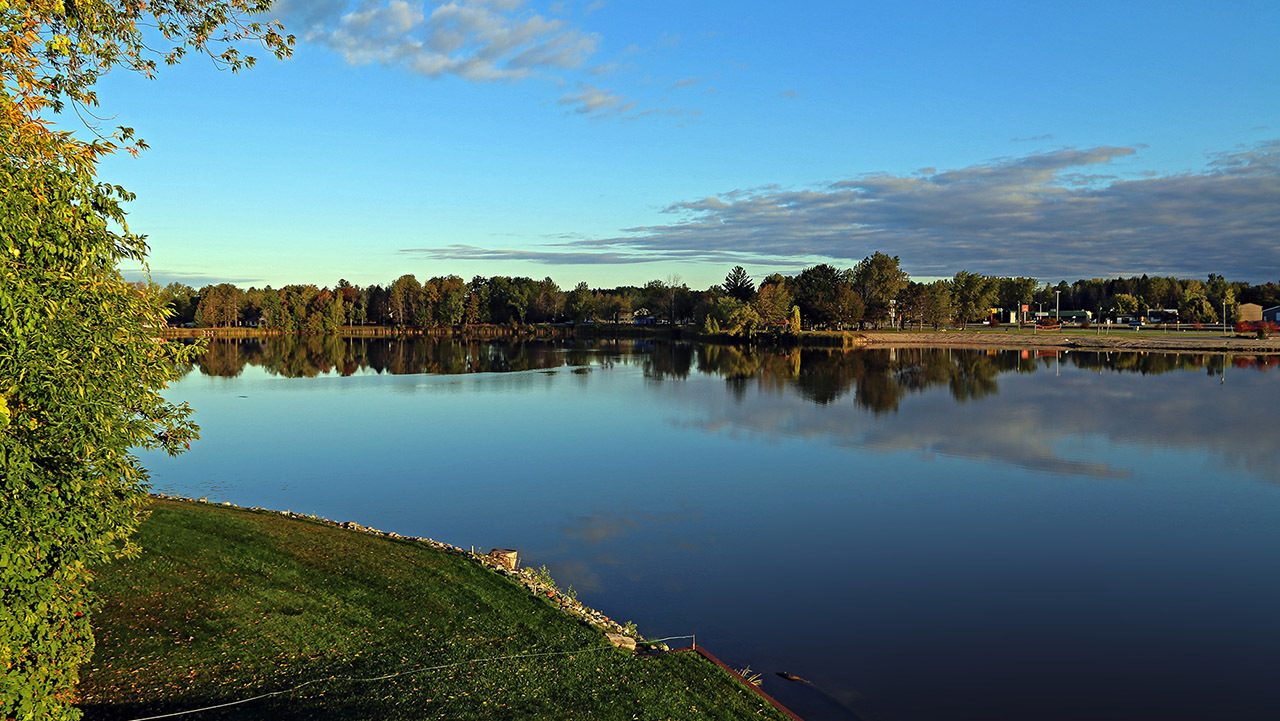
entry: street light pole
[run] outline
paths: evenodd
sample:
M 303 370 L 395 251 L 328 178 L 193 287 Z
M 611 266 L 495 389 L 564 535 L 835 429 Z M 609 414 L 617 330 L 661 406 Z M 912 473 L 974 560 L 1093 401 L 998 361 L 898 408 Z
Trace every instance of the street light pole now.
M 1055 315 L 1055 319 L 1059 325 L 1061 324 L 1060 313 L 1060 295 L 1061 291 L 1055 291 L 1056 304 Z

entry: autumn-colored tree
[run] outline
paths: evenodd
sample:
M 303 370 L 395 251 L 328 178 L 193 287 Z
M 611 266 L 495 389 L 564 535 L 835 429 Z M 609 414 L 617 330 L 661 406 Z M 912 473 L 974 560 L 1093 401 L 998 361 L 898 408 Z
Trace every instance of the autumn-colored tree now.
M 765 326 L 772 327 L 779 327 L 787 322 L 794 302 L 785 280 L 781 275 L 775 274 L 768 277 L 761 283 L 753 306 Z
M 471 325 L 490 322 L 489 299 L 489 284 L 486 278 L 477 275 L 468 283 L 467 304 L 464 313 L 464 324 Z
M 195 315 L 195 325 L 203 327 L 227 327 L 236 325 L 239 319 L 243 296 L 243 291 L 229 283 L 205 286 L 200 292 Z
M 345 323 L 346 315 L 342 294 L 339 292 L 332 292 L 326 302 L 323 311 L 323 319 L 322 323 L 324 332 L 329 333 L 335 333 L 339 331 Z
M 248 21 L 270 7 L 266 0 L 0 0 L 0 300 L 0 560 L 0 718 L 64 720 L 80 716 L 72 705 L 77 669 L 91 654 L 89 581 L 92 567 L 135 549 L 128 540 L 144 514 L 146 475 L 132 452 L 138 447 L 180 451 L 195 434 L 186 409 L 166 403 L 158 391 L 175 376 L 174 362 L 190 354 L 179 345 L 153 342 L 151 328 L 165 323 L 167 313 L 158 294 L 123 281 L 117 263 L 145 260 L 145 239 L 130 230 L 122 207 L 133 195 L 96 177 L 97 163 L 120 147 L 135 152 L 146 146 L 129 128 L 89 128 L 94 139 L 84 140 L 53 122 L 98 104 L 95 83 L 117 67 L 150 76 L 161 64 L 178 62 L 188 51 L 206 53 L 234 71 L 254 64 L 235 47 L 240 40 L 257 39 L 276 55 L 286 55 L 292 42 L 275 25 Z M 158 52 L 150 50 L 157 40 L 168 46 Z
M 392 325 L 408 325 L 413 324 L 422 302 L 421 295 L 421 285 L 412 274 L 405 274 L 392 283 L 388 291 L 388 314 Z

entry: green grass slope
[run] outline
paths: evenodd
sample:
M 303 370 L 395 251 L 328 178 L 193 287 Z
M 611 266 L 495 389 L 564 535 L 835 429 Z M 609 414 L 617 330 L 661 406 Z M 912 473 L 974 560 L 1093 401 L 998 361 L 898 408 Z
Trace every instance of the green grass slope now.
M 563 613 L 554 603 L 466 557 L 414 541 L 376 536 L 276 514 L 159 499 L 139 535 L 143 555 L 102 569 L 96 584 L 100 599 L 94 618 L 97 646 L 93 662 L 82 669 L 81 704 L 87 719 L 133 719 L 216 705 L 268 694 L 265 698 L 177 718 L 380 719 L 705 719 L 784 718 L 721 669 L 691 653 L 639 656 L 611 647 L 603 632 Z

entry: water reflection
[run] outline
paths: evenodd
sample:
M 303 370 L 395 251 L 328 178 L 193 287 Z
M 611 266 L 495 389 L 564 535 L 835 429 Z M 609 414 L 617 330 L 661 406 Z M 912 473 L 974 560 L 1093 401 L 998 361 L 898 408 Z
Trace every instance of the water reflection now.
M 713 433 L 729 427 L 761 436 L 822 439 L 839 446 L 995 461 L 1038 472 L 1102 479 L 1124 479 L 1133 473 L 1109 455 L 1063 448 L 1063 439 L 1099 437 L 1148 448 L 1211 448 L 1223 464 L 1280 480 L 1280 452 L 1239 429 L 1269 427 L 1275 418 L 1267 404 L 1215 403 L 1205 396 L 1215 384 L 1187 381 L 1190 372 L 1225 383 L 1227 373 L 1264 373 L 1280 365 L 1280 357 L 1197 353 L 1108 352 L 903 348 L 848 351 L 622 340 L 493 342 L 427 338 L 406 340 L 285 336 L 263 340 L 217 340 L 196 363 L 201 374 L 236 377 L 251 365 L 287 379 L 322 375 L 502 373 L 572 368 L 578 373 L 618 366 L 638 366 L 646 380 L 657 383 L 686 381 L 694 374 L 724 378 L 727 394 L 700 399 L 708 417 L 683 422 Z M 1080 370 L 1122 377 L 1177 377 L 1154 385 L 1108 382 L 1080 385 Z M 828 409 L 818 414 L 768 399 L 783 394 Z M 1015 397 L 998 399 L 1002 381 L 1023 386 Z M 897 416 L 907 397 L 930 410 Z M 984 401 L 981 409 L 970 412 L 946 406 Z M 946 404 L 932 390 L 946 388 Z
M 237 377 L 249 366 L 263 367 L 270 374 L 290 378 L 369 373 L 451 375 L 455 374 L 547 370 L 566 367 L 640 365 L 647 380 L 686 380 L 692 372 L 723 377 L 734 397 L 741 399 L 750 385 L 765 390 L 795 389 L 804 399 L 826 406 L 851 394 L 857 404 L 878 414 L 896 411 L 905 396 L 945 384 L 954 400 L 965 403 L 999 393 L 999 375 L 1013 373 L 1059 372 L 1062 365 L 1080 369 L 1152 375 L 1191 370 L 1222 378 L 1228 362 L 1233 369 L 1266 371 L 1280 365 L 1280 356 L 1230 356 L 1204 353 L 1088 352 L 906 348 L 853 351 L 718 345 L 627 340 L 494 342 L 428 338 L 403 340 L 310 336 L 285 336 L 266 339 L 214 340 L 196 365 L 203 375 Z
M 305 378 L 331 374 L 347 376 L 363 373 L 418 374 L 438 374 L 443 375 L 492 372 L 512 372 L 609 362 L 605 355 L 619 350 L 617 344 L 519 342 L 505 343 L 443 339 L 390 340 L 328 336 L 282 336 L 265 339 L 232 339 L 212 341 L 197 365 L 202 374 L 235 378 L 249 365 L 262 367 L 272 374 L 288 378 Z
M 778 669 L 802 675 L 868 719 L 1271 718 L 1279 704 L 1273 650 L 1280 641 L 1280 586 L 1274 530 L 1280 522 L 1280 450 L 1264 439 L 1276 423 L 1277 357 L 1180 354 L 891 349 L 856 352 L 618 341 L 534 343 L 285 338 L 269 342 L 219 343 L 172 393 L 196 407 L 205 437 L 181 458 L 149 457 L 158 490 L 312 513 L 467 545 L 520 548 L 522 557 L 582 592 L 584 600 L 657 636 L 695 632 L 721 659 L 765 671 L 770 694 L 788 694 Z M 783 699 L 812 721 L 841 716 L 798 698 Z

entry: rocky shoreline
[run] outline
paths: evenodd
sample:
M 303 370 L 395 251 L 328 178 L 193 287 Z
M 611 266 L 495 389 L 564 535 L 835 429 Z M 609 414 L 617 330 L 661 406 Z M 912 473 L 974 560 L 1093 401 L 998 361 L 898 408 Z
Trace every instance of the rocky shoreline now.
M 557 603 L 562 612 L 602 631 L 613 645 L 635 650 L 638 644 L 646 645 L 638 634 L 595 609 L 590 608 L 558 589 L 545 574 L 529 568 L 512 568 L 508 559 L 510 552 L 495 551 L 483 554 L 425 537 L 409 536 L 364 526 L 350 521 L 342 522 L 313 515 L 256 507 L 245 507 L 227 502 L 211 502 L 204 498 L 193 498 L 163 493 L 149 493 L 152 498 L 206 504 L 257 512 L 269 513 L 285 517 L 310 521 L 337 528 L 373 535 L 425 544 L 434 549 L 465 557 L 524 586 L 533 595 L 544 596 Z M 659 651 L 670 650 L 665 644 L 659 643 L 648 646 Z

